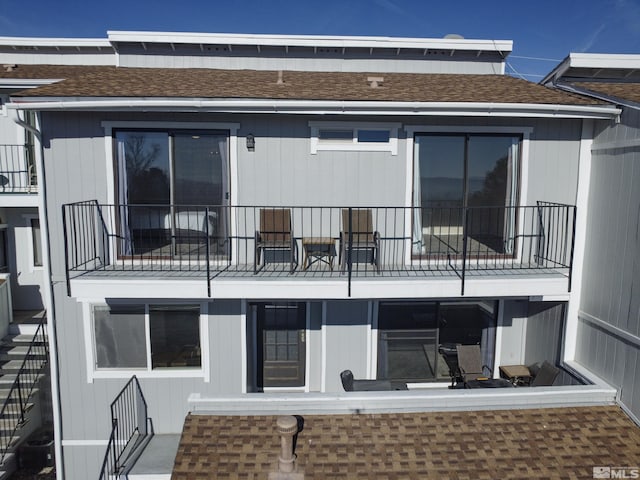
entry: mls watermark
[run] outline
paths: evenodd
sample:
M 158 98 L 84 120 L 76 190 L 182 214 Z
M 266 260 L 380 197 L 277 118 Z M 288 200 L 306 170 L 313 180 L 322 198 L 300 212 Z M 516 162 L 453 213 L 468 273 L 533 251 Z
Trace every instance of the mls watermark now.
M 593 479 L 640 479 L 640 467 L 620 467 L 602 466 L 597 467 L 593 467 Z

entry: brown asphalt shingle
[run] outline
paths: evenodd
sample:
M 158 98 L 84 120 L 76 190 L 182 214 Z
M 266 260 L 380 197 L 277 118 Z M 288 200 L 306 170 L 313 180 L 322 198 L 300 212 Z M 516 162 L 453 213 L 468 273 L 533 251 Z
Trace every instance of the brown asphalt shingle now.
M 572 84 L 581 89 L 590 91 L 618 99 L 631 101 L 636 103 L 640 103 L 640 83 L 632 83 L 598 82 L 577 82 Z
M 296 443 L 297 464 L 307 480 L 336 479 L 592 479 L 595 466 L 640 467 L 640 430 L 617 406 L 491 411 L 344 415 L 305 415 Z M 275 416 L 227 416 L 187 415 L 171 480 L 236 479 L 266 479 L 269 472 L 276 470 L 279 447 Z
M 309 72 L 284 71 L 284 84 L 277 84 L 278 71 L 199 69 L 175 69 L 104 67 L 88 67 L 85 71 L 77 70 L 71 73 L 66 80 L 19 93 L 14 96 L 37 97 L 110 97 L 213 98 L 224 99 L 231 98 L 368 101 L 518 103 L 578 105 L 590 105 L 603 103 L 596 100 L 552 89 L 536 84 L 504 75 L 420 74 L 394 73 Z M 383 77 L 384 81 L 379 88 L 371 88 L 367 77 Z M 23 70 L 35 70 L 34 66 L 20 66 L 12 72 L 17 79 Z

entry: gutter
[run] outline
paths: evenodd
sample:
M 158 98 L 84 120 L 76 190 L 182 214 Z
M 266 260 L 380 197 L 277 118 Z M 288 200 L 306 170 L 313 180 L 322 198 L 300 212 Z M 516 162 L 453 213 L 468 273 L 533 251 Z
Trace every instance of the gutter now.
M 12 110 L 12 118 L 15 123 L 33 134 L 39 147 L 35 149 L 37 164 L 38 194 L 38 213 L 41 226 L 45 227 L 41 229 L 41 240 L 44 247 L 43 251 L 44 279 L 46 283 L 44 290 L 44 299 L 47 315 L 47 334 L 49 338 L 49 360 L 51 380 L 54 435 L 54 441 L 56 472 L 56 480 L 64 480 L 64 463 L 62 445 L 62 431 L 58 357 L 57 353 L 58 349 L 56 329 L 55 308 L 53 285 L 50 245 L 46 196 L 46 178 L 44 166 L 44 155 L 42 145 L 42 136 L 41 131 L 25 122 L 20 116 L 18 110 Z
M 418 102 L 307 100 L 239 99 L 175 99 L 123 98 L 86 100 L 77 98 L 67 99 L 54 98 L 48 99 L 24 97 L 7 104 L 8 109 L 37 110 L 93 110 L 114 111 L 131 110 L 154 111 L 205 111 L 225 113 L 253 113 L 325 114 L 374 115 L 439 116 L 447 115 L 466 116 L 524 117 L 545 118 L 573 118 L 616 119 L 622 111 L 618 108 L 610 105 L 577 105 L 460 102 Z

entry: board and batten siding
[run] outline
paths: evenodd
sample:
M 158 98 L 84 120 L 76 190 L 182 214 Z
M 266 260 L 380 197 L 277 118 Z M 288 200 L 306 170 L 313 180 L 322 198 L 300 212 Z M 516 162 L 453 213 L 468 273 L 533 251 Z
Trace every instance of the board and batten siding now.
M 619 125 L 602 123 L 594 140 L 589 197 L 587 232 L 576 350 L 576 360 L 618 388 L 621 403 L 639 420 L 640 416 L 640 307 L 640 238 L 637 233 L 640 226 L 640 156 L 640 111 L 625 108 Z
M 467 56 L 445 57 L 440 56 L 435 60 L 417 56 L 412 59 L 389 56 L 385 58 L 364 58 L 347 54 L 343 57 L 335 58 L 319 55 L 314 58 L 307 58 L 293 54 L 287 56 L 283 50 L 277 49 L 270 55 L 263 50 L 264 55 L 260 57 L 241 52 L 243 47 L 235 47 L 232 53 L 218 52 L 210 56 L 202 54 L 199 49 L 195 55 L 184 55 L 166 54 L 158 49 L 140 54 L 134 49 L 128 52 L 125 46 L 120 48 L 118 60 L 120 67 L 170 68 L 201 68 L 265 70 L 366 72 L 431 73 L 480 74 L 501 74 L 503 70 L 502 60 L 480 61 L 473 53 Z M 255 53 L 255 46 L 253 48 L 251 53 Z

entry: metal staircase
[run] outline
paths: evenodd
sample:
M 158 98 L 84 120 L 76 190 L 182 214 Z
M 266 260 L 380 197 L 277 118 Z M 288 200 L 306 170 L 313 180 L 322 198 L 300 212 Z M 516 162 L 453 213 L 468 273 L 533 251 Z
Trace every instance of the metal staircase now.
M 0 342 L 0 479 L 8 478 L 16 468 L 15 450 L 35 431 L 40 428 L 42 421 L 39 402 L 39 385 L 45 374 L 48 363 L 48 341 L 46 331 L 46 313 L 42 312 L 29 323 L 10 326 L 9 334 Z

